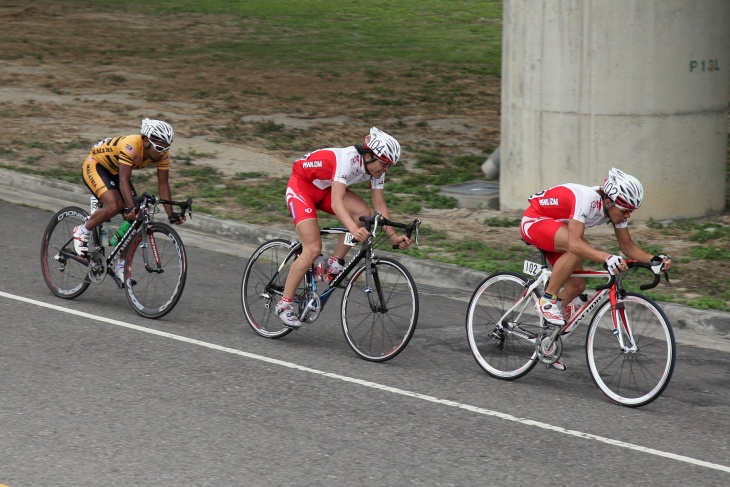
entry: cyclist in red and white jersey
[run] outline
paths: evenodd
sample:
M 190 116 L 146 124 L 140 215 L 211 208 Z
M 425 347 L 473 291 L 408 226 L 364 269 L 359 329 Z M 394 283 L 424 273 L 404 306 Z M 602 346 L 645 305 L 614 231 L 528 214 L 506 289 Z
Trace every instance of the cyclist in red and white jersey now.
M 563 325 L 577 310 L 579 304 L 576 298 L 586 289 L 585 279 L 569 277 L 573 272 L 582 268 L 583 259 L 603 263 L 613 275 L 628 268 L 622 257 L 592 247 L 584 237 L 584 230 L 601 224 L 612 224 L 621 252 L 632 259 L 648 262 L 656 257 L 664 261 L 663 269 L 671 268 L 671 260 L 667 255 L 654 256 L 638 247 L 632 238 L 628 229 L 628 220 L 633 212 L 640 207 L 643 199 L 643 187 L 636 178 L 616 168 L 612 168 L 602 186 L 593 187 L 570 183 L 557 186 L 535 194 L 529 198 L 530 205 L 524 213 L 521 224 L 522 237 L 528 243 L 542 249 L 554 270 L 544 294 L 540 300 L 539 311 L 548 322 L 554 325 Z M 565 317 L 558 300 L 568 304 L 564 307 Z
M 363 144 L 340 148 L 320 149 L 305 155 L 294 162 L 291 176 L 286 192 L 286 202 L 303 247 L 301 255 L 293 263 L 286 281 L 283 296 L 274 311 L 286 325 L 295 329 L 301 326 L 293 305 L 293 297 L 299 282 L 303 279 L 309 267 L 322 252 L 322 243 L 317 215 L 317 209 L 336 216 L 357 241 L 364 241 L 370 236 L 359 216 L 370 216 L 370 208 L 361 197 L 347 187 L 360 182 L 370 182 L 373 209 L 390 219 L 383 191 L 385 174 L 388 169 L 397 163 L 400 156 L 400 145 L 396 139 L 373 126 Z M 344 257 L 349 248 L 341 238 L 335 250 L 329 258 L 327 272 L 332 275 L 341 272 L 344 265 Z M 408 247 L 410 240 L 406 235 L 398 235 L 392 227 L 385 227 L 392 243 L 402 249 Z

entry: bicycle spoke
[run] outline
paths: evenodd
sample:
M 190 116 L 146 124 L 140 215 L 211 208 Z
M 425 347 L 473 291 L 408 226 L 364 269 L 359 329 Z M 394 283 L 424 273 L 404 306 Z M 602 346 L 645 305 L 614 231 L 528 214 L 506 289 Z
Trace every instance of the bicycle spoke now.
M 586 351 L 589 368 L 595 383 L 608 398 L 614 402 L 625 406 L 636 407 L 645 405 L 656 399 L 663 391 L 670 381 L 676 358 L 673 332 L 667 318 L 654 302 L 644 296 L 628 293 L 621 302 L 624 307 L 625 321 L 619 324 L 619 335 L 614 334 L 614 325 L 610 310 L 610 303 L 605 303 L 596 313 L 589 328 L 586 343 Z M 631 330 L 637 350 L 631 348 L 631 341 L 626 329 Z M 619 336 L 623 339 L 624 348 L 620 346 Z
M 285 326 L 275 313 L 274 309 L 282 294 L 290 266 L 294 259 L 293 256 L 279 271 L 279 267 L 290 252 L 291 244 L 284 240 L 274 240 L 265 243 L 255 251 L 248 263 L 244 272 L 241 289 L 241 297 L 244 313 L 250 326 L 257 334 L 269 338 L 278 338 L 290 333 L 292 329 Z
M 148 227 L 146 247 L 140 232 L 132 242 L 125 265 L 125 289 L 129 300 L 133 307 L 140 315 L 150 318 L 159 318 L 170 312 L 178 302 L 184 289 L 187 269 L 185 249 L 179 235 L 168 224 L 154 223 Z
M 537 298 L 536 292 L 509 315 L 504 315 L 524 296 L 526 280 L 517 274 L 507 273 L 497 273 L 484 280 L 476 290 L 468 306 L 466 322 L 467 337 L 472 354 L 479 365 L 486 373 L 495 378 L 511 380 L 524 376 L 536 365 L 535 352 L 535 339 L 540 327 L 540 319 L 534 305 Z
M 341 316 L 344 334 L 350 346 L 357 355 L 369 361 L 382 362 L 393 358 L 405 348 L 414 333 L 418 317 L 418 296 L 413 278 L 403 265 L 392 259 L 382 258 L 377 262 L 371 285 L 367 283 L 365 266 L 358 269 L 350 280 L 343 296 Z
M 77 207 L 67 207 L 56 213 L 49 223 L 43 237 L 41 249 L 41 267 L 44 280 L 49 288 L 56 296 L 66 299 L 72 299 L 83 293 L 90 284 L 87 277 L 88 273 L 88 261 L 75 255 L 73 244 L 73 229 L 77 226 L 83 224 L 88 216 L 86 211 Z

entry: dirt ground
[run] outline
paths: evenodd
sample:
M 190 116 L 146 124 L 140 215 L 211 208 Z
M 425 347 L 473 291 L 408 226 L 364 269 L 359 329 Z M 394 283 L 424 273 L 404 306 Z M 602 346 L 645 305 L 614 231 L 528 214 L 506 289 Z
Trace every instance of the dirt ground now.
M 460 79 L 462 93 L 481 94 L 479 104 L 439 106 L 409 95 L 429 80 L 417 77 L 389 76 L 386 89 L 402 95 L 397 118 L 387 109 L 364 103 L 361 93 L 371 93 L 373 81 L 360 73 L 318 74 L 270 70 L 263 66 L 236 66 L 199 55 L 191 63 L 165 57 L 166 45 L 194 47 L 197 43 L 243 35 L 245 27 L 234 19 L 196 15 L 170 15 L 162 22 L 151 16 L 129 13 L 110 15 L 87 10 L 72 11 L 54 1 L 40 0 L 29 6 L 23 2 L 0 4 L 0 22 L 3 26 L 0 60 L 0 163 L 42 170 L 79 168 L 88 150 L 88 143 L 110 136 L 137 132 L 142 117 L 160 118 L 171 122 L 177 131 L 173 157 L 179 153 L 195 154 L 194 163 L 216 167 L 228 176 L 241 172 L 263 172 L 277 176 L 287 175 L 292 160 L 303 152 L 284 148 L 270 148 L 265 138 L 225 136 L 227 128 L 268 120 L 306 132 L 305 148 L 359 143 L 371 123 L 396 135 L 404 146 L 403 164 L 410 165 L 408 147 L 424 140 L 437 141 L 445 152 L 483 154 L 487 147 L 499 147 L 499 79 Z M 485 228 L 484 219 L 498 217 L 516 218 L 520 215 L 488 210 L 457 209 L 453 210 L 424 210 L 417 216 L 432 227 L 501 246 L 519 239 L 518 228 Z M 639 244 L 652 243 L 673 256 L 682 256 L 693 244 L 678 234 L 653 230 L 640 223 L 632 226 L 632 233 Z M 700 272 L 684 272 L 675 282 L 675 291 L 701 297 L 705 276 Z M 614 241 L 608 229 L 593 229 L 589 235 L 593 244 L 607 248 Z M 697 262 L 721 279 L 729 279 L 730 269 L 727 261 L 711 263 Z M 152 42 L 160 56 L 136 56 L 137 51 L 147 53 Z M 719 220 L 730 225 L 730 216 L 724 215 Z M 237 208 L 229 208 L 228 214 L 236 214 Z M 245 211 L 236 215 L 245 221 Z

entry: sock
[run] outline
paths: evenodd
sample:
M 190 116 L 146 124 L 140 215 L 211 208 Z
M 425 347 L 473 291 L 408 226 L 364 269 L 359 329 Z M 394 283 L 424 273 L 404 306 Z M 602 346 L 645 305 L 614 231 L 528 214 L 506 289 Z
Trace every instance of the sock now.
M 557 297 L 546 292 L 545 292 L 542 297 L 541 299 L 547 300 L 555 302 L 557 301 Z
M 88 235 L 92 232 L 86 227 L 86 223 L 84 223 L 80 228 L 82 232 L 83 233 Z

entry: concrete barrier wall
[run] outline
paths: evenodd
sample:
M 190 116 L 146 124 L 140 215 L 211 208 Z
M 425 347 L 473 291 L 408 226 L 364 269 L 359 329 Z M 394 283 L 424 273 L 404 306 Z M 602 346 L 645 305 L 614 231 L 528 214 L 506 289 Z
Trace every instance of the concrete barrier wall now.
M 565 181 L 594 185 L 601 184 L 609 168 L 615 165 L 641 179 L 648 197 L 636 218 L 685 218 L 720 212 L 725 206 L 725 182 L 730 86 L 730 0 L 505 0 L 504 7 L 500 202 L 503 209 L 525 208 L 527 195 Z

